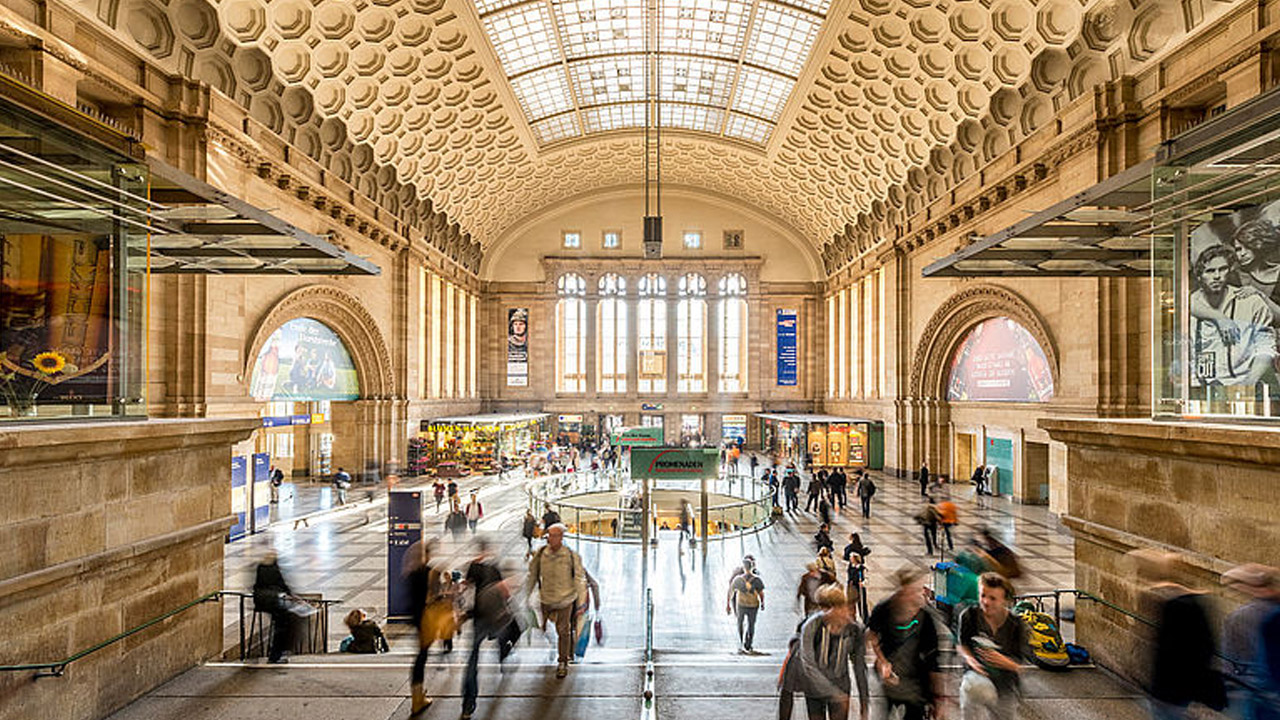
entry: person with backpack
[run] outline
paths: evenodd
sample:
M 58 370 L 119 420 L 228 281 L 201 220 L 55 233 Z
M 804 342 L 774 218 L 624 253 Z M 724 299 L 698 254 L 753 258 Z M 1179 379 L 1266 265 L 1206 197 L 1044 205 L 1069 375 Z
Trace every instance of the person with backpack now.
M 954 551 L 953 533 L 952 529 L 958 525 L 958 509 L 955 503 L 947 496 L 935 506 L 938 514 L 938 521 L 946 541 L 948 550 Z M 941 539 L 938 539 L 939 549 L 941 545 Z
M 966 665 L 959 692 L 963 720 L 978 720 L 985 716 L 1003 720 L 1015 720 L 1020 694 L 1020 675 L 1027 645 L 1027 629 L 1020 617 L 1010 612 L 1009 603 L 1013 596 L 1013 588 L 1009 581 L 999 574 L 988 572 L 979 577 L 980 594 L 979 605 L 970 607 L 961 615 L 958 650 Z
M 810 720 L 844 720 L 850 716 L 851 692 L 850 666 L 858 689 L 859 717 L 864 720 L 868 717 L 869 697 L 865 657 L 866 640 L 864 628 L 853 619 L 844 593 L 836 584 L 822 586 L 818 593 L 819 611 L 808 618 L 802 626 L 796 652 L 798 656 L 802 687 Z
M 867 638 L 874 657 L 875 670 L 881 681 L 886 701 L 886 715 L 892 715 L 897 708 L 903 708 L 902 720 L 924 720 L 930 707 L 936 708 L 936 702 L 942 696 L 945 683 L 939 664 L 939 636 L 935 621 L 927 606 L 924 571 L 912 565 L 905 565 L 893 573 L 894 594 L 876 605 L 867 621 Z
M 937 531 L 939 516 L 936 506 L 927 502 L 924 507 L 913 517 L 914 521 L 921 526 L 926 548 L 926 555 L 931 556 L 934 552 L 934 548 L 937 543 Z
M 547 544 L 535 552 L 530 562 L 526 585 L 526 594 L 531 594 L 536 587 L 539 592 L 544 631 L 548 620 L 554 623 L 557 632 L 558 648 L 556 678 L 563 678 L 567 675 L 569 662 L 573 659 L 575 603 L 580 594 L 580 585 L 585 583 L 585 573 L 580 555 L 562 543 L 566 527 L 557 522 L 546 529 Z
M 522 525 L 521 535 L 526 540 L 527 550 L 525 557 L 526 561 L 533 554 L 532 542 L 537 533 L 538 526 L 538 522 L 533 514 L 531 509 L 527 509 Z
M 483 518 L 484 513 L 482 503 L 478 500 L 477 491 L 472 490 L 464 512 L 467 525 L 473 535 L 474 534 L 479 520 Z
M 757 616 L 764 606 L 764 594 L 765 586 L 761 578 L 756 574 L 754 559 L 748 556 L 743 559 L 740 572 L 735 573 L 730 583 L 726 604 L 726 614 L 736 615 L 737 630 L 740 641 L 739 653 L 754 654 L 753 645 Z
M 334 474 L 332 482 L 336 492 L 337 499 L 336 504 L 340 506 L 346 504 L 347 498 L 347 491 L 351 485 L 351 476 L 346 472 L 344 468 L 339 467 L 337 473 Z
M 877 490 L 877 488 L 870 475 L 864 470 L 860 470 L 860 477 L 855 487 L 855 493 L 859 498 L 861 505 L 862 515 L 865 520 L 870 518 L 871 501 Z
M 846 596 L 854 613 L 855 618 L 860 615 L 864 621 L 867 617 L 867 599 L 863 588 L 865 580 L 865 556 L 870 553 L 870 549 L 863 544 L 858 533 L 854 532 L 850 534 L 850 541 L 843 550 L 843 557 L 847 565 Z
M 484 641 L 496 638 L 513 619 L 508 607 L 509 593 L 501 572 L 492 557 L 488 541 L 481 537 L 477 542 L 477 554 L 468 566 L 463 585 L 474 590 L 474 604 L 467 616 L 473 623 L 473 640 L 463 680 L 461 719 L 469 720 L 476 710 L 478 693 L 478 664 L 480 651 Z M 507 656 L 500 649 L 500 662 Z
M 276 504 L 279 502 L 280 492 L 285 476 L 282 470 L 278 467 L 273 466 L 270 471 L 269 480 L 270 478 L 270 504 Z

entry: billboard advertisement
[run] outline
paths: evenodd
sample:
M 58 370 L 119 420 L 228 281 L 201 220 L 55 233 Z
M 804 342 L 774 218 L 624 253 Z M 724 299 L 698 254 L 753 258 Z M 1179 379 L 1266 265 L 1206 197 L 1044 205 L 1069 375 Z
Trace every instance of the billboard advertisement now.
M 298 318 L 285 323 L 273 332 L 260 351 L 254 365 L 250 383 L 251 395 L 258 401 L 342 401 L 358 399 L 360 394 L 358 376 L 351 357 L 341 339 L 326 325 L 311 318 Z
M 795 309 L 777 309 L 776 314 L 776 322 L 777 386 L 796 386 L 798 382 L 798 349 L 797 345 L 798 313 Z
M 523 387 L 528 386 L 528 320 L 529 312 L 528 308 L 508 308 L 507 387 Z
M 1046 402 L 1054 397 L 1054 383 L 1049 362 L 1038 341 L 1021 325 L 1006 316 L 984 320 L 971 330 L 955 353 L 951 364 L 947 395 L 949 401 Z

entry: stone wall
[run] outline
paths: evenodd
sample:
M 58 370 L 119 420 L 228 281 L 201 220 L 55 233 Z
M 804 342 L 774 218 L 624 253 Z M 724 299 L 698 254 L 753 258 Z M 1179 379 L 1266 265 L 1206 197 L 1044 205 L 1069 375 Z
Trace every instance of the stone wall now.
M 1275 509 L 1280 503 L 1280 484 L 1274 471 L 1280 461 L 1280 429 L 1143 421 L 1110 421 L 1047 419 L 1039 423 L 1054 439 L 1067 445 L 1069 467 L 1068 510 L 1063 519 L 1075 534 L 1076 587 L 1150 618 L 1154 609 L 1124 555 L 1132 549 L 1152 547 L 1175 551 L 1186 557 L 1190 566 L 1183 583 L 1218 595 L 1220 611 L 1229 611 L 1239 600 L 1222 589 L 1220 573 L 1237 564 L 1251 561 L 1280 566 L 1280 523 Z M 1141 682 L 1143 669 L 1150 665 L 1147 633 L 1144 624 L 1091 602 L 1081 601 L 1077 607 L 1077 636 L 1099 662 Z
M 58 661 L 223 587 L 223 543 L 230 522 L 230 446 L 249 436 L 254 420 L 172 420 L 23 427 L 0 430 L 0 482 L 6 490 L 0 510 L 0 638 L 0 665 Z M 222 606 L 210 601 L 71 664 L 64 677 L 32 680 L 32 672 L 0 673 L 0 720 L 101 718 L 174 675 L 219 652 L 222 644 Z

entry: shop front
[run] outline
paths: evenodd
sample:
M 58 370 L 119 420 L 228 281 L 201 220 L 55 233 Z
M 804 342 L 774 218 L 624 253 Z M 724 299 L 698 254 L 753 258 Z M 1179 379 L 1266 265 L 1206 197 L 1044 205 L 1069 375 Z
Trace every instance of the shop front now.
M 884 469 L 884 427 L 881 421 L 814 414 L 777 414 L 757 413 L 761 426 L 762 449 L 780 462 L 793 462 L 799 466 L 817 467 L 864 467 L 872 469 Z
M 494 474 L 501 470 L 524 465 L 545 435 L 547 414 L 541 413 L 497 414 L 448 417 L 422 421 L 419 435 L 409 441 L 408 462 L 411 474 L 441 477 L 462 477 L 474 474 Z

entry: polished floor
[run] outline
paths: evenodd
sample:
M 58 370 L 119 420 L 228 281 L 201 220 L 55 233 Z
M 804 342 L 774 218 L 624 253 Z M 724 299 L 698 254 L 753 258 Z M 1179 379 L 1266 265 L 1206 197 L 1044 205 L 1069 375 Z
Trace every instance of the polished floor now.
M 766 718 L 776 715 L 776 672 L 800 615 L 794 599 L 797 579 L 810 557 L 816 518 L 801 511 L 756 534 L 709 544 L 707 556 L 678 547 L 675 534 L 663 533 L 645 568 L 639 547 L 587 542 L 574 544 L 602 586 L 605 644 L 592 647 L 566 680 L 554 680 L 551 643 L 537 631 L 530 633 L 503 673 L 494 653 L 483 654 L 479 717 L 597 718 L 638 714 L 645 632 L 643 586 L 646 573 L 653 588 L 657 718 Z M 283 667 L 233 662 L 211 663 L 180 676 L 115 715 L 116 720 L 286 717 L 376 719 L 408 717 L 408 670 L 414 643 L 402 627 L 391 626 L 392 653 L 381 656 L 304 656 Z M 326 515 L 295 531 L 290 522 L 226 547 L 227 589 L 249 589 L 256 560 L 270 547 L 279 552 L 293 589 L 343 601 L 330 634 L 334 645 L 346 633 L 339 620 L 349 607 L 363 607 L 378 616 L 385 612 L 385 505 L 379 500 Z M 1020 593 L 1072 586 L 1072 538 L 1044 508 L 1018 506 L 1002 499 L 974 498 L 971 487 L 957 486 L 952 493 L 962 511 L 958 544 L 978 525 L 989 526 L 1019 553 L 1025 574 L 1017 583 Z M 871 549 L 868 578 L 873 602 L 889 593 L 888 575 L 904 561 L 927 566 L 922 537 L 911 518 L 921 505 L 917 485 L 885 476 L 868 522 L 849 509 L 837 517 L 833 534 L 840 546 L 854 530 Z M 1063 673 L 1028 672 L 1022 718 L 1144 718 L 1138 693 L 1099 669 L 1081 669 Z M 478 487 L 487 513 L 479 528 L 499 545 L 507 573 L 522 580 L 523 541 L 518 535 L 527 492 L 520 477 L 501 483 L 493 478 L 475 479 L 462 488 Z M 767 589 L 753 656 L 739 655 L 733 620 L 723 611 L 728 574 L 747 552 L 756 556 Z M 424 718 L 456 717 L 469 628 L 452 656 L 433 656 L 426 684 L 437 700 Z M 441 546 L 447 563 L 462 569 L 472 553 L 472 543 L 445 538 Z M 228 644 L 236 639 L 238 614 L 230 602 L 226 609 Z M 429 526 L 439 529 L 443 519 L 428 502 Z

